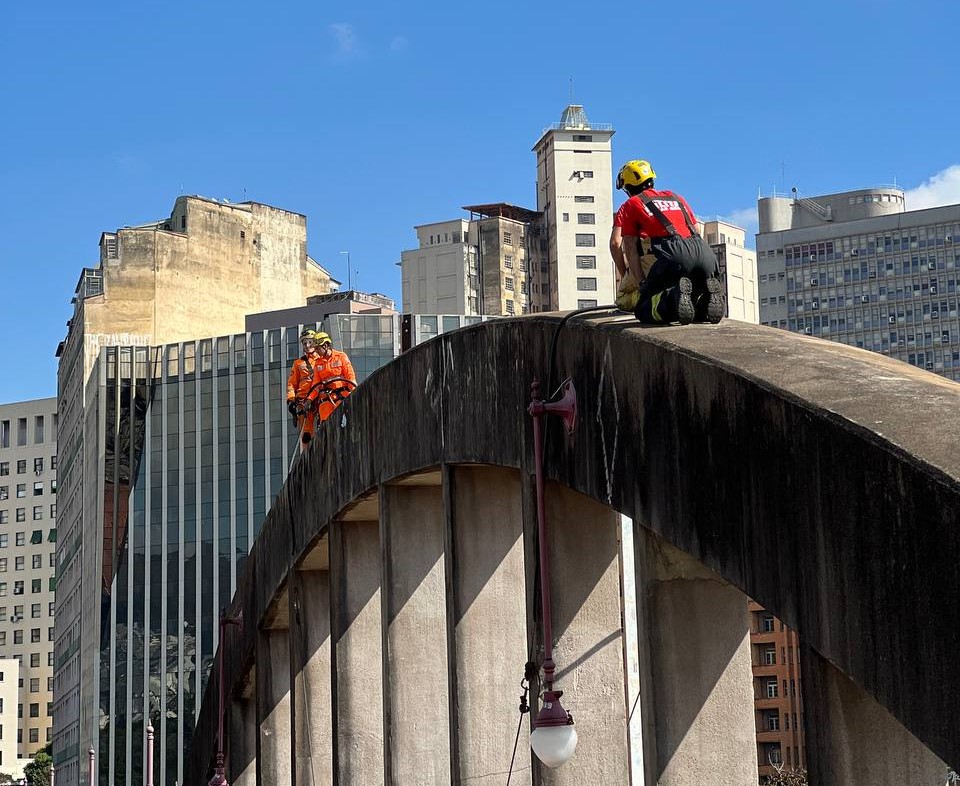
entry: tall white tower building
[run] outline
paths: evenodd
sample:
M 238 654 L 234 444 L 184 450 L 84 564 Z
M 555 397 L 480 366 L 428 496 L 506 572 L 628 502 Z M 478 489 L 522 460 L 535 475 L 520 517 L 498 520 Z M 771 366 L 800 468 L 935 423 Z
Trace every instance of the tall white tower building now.
M 614 302 L 615 293 L 614 267 L 607 245 L 613 221 L 613 187 L 611 142 L 614 130 L 611 124 L 590 124 L 581 105 L 570 105 L 563 111 L 560 122 L 546 129 L 533 148 L 537 157 L 537 210 L 544 213 L 543 230 L 546 236 L 547 257 L 534 281 L 531 301 L 534 310 L 567 310 Z

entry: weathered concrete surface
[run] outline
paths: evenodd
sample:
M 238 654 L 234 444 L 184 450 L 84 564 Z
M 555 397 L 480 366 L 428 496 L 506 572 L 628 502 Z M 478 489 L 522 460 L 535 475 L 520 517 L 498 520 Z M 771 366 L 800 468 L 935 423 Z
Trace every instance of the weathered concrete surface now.
M 551 579 L 551 604 L 555 644 L 554 659 L 557 665 L 555 688 L 565 690 L 563 705 L 575 718 L 579 740 L 575 757 L 556 771 L 540 767 L 542 785 L 571 786 L 594 782 L 629 783 L 629 754 L 627 742 L 626 707 L 619 567 L 619 517 L 615 512 L 582 495 L 551 482 L 545 493 Z
M 518 719 L 519 684 L 527 657 L 527 625 L 524 593 L 517 590 L 524 586 L 523 526 L 521 477 L 517 471 L 498 468 L 461 466 L 452 469 L 452 508 L 450 512 L 452 551 L 451 571 L 456 692 L 456 728 L 459 782 L 487 786 L 500 786 L 504 781 L 503 770 L 511 758 Z M 530 752 L 521 747 L 510 783 L 520 786 L 531 783 Z
M 381 490 L 381 547 L 383 570 L 383 683 L 388 784 L 443 784 L 450 782 L 450 770 L 444 553 L 444 519 L 441 487 L 384 486 Z
M 330 531 L 330 564 L 334 690 L 333 711 L 335 731 L 333 760 L 336 783 L 340 786 L 374 786 L 384 783 L 384 766 L 381 605 L 379 526 L 377 521 L 337 521 Z
M 647 762 L 647 781 L 662 786 L 723 786 L 756 782 L 758 773 L 753 681 L 746 596 L 704 566 L 649 533 L 640 532 L 638 538 L 643 568 L 637 592 L 646 592 L 645 607 L 648 611 L 640 637 L 641 644 L 650 647 L 650 683 L 653 689 L 651 718 L 657 754 Z
M 815 650 L 848 675 L 945 761 L 960 765 L 960 739 L 945 722 L 960 701 L 960 604 L 956 592 L 960 551 L 960 385 L 869 352 L 731 321 L 715 326 L 644 328 L 627 318 L 600 318 L 567 323 L 557 342 L 556 377 L 571 375 L 579 393 L 579 426 L 572 438 L 563 437 L 558 422 L 548 425 L 547 474 L 555 481 L 630 517 L 700 561 L 794 627 Z M 325 452 L 314 451 L 296 467 L 265 523 L 237 589 L 246 615 L 258 621 L 280 591 L 297 558 L 345 508 L 383 482 L 446 464 L 481 463 L 530 468 L 529 379 L 549 376 L 549 346 L 560 321 L 553 315 L 492 322 L 438 337 L 380 370 L 343 405 L 341 419 L 324 425 Z M 213 746 L 208 736 L 197 736 L 199 767 L 205 767 Z M 252 654 L 253 641 L 246 626 L 238 647 Z M 395 403 L 402 402 L 404 417 L 397 418 Z
M 808 648 L 801 647 L 807 755 L 811 782 L 824 786 L 898 786 L 902 784 L 928 784 L 940 786 L 946 782 L 947 766 L 871 697 L 829 663 Z
M 292 571 L 289 595 L 291 604 L 290 617 L 290 638 L 292 690 L 291 709 L 294 734 L 294 759 L 293 782 L 297 786 L 331 786 L 333 782 L 333 743 L 331 681 L 329 572 L 318 570 Z
M 240 697 L 231 701 L 229 705 L 227 722 L 225 726 L 225 747 L 227 751 L 227 776 L 231 786 L 256 786 L 256 755 L 257 739 L 256 706 L 253 700 Z
M 265 630 L 260 632 L 258 639 L 256 692 L 257 720 L 259 730 L 256 767 L 258 784 L 282 783 L 288 781 L 292 763 L 292 748 L 290 704 L 290 670 L 289 639 L 286 630 Z

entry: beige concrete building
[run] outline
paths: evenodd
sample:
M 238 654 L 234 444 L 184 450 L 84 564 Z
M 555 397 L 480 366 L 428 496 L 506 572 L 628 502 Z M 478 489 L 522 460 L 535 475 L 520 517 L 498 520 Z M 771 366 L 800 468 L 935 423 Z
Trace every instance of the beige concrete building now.
M 607 244 L 613 221 L 612 125 L 589 123 L 582 105 L 570 105 L 564 111 L 560 121 L 545 130 L 533 148 L 537 157 L 537 210 L 544 213 L 543 227 L 547 258 L 535 284 L 534 311 L 563 310 L 613 303 L 615 295 L 614 267 Z
M 193 196 L 177 198 L 169 218 L 101 235 L 99 264 L 82 270 L 66 337 L 59 347 L 58 400 L 61 416 L 60 459 L 63 503 L 60 514 L 64 524 L 57 553 L 60 586 L 57 595 L 55 662 L 54 753 L 58 786 L 86 783 L 87 750 L 100 748 L 104 699 L 100 688 L 101 616 L 103 605 L 118 602 L 112 591 L 116 568 L 128 547 L 125 538 L 131 504 L 128 493 L 137 467 L 136 433 L 128 423 L 120 423 L 116 444 L 106 444 L 100 424 L 119 416 L 119 406 L 109 413 L 90 372 L 101 359 L 101 348 L 120 344 L 144 348 L 143 359 L 121 358 L 121 365 L 135 363 L 136 379 L 153 379 L 159 372 L 159 358 L 146 347 L 243 332 L 246 314 L 302 305 L 308 296 L 330 292 L 331 276 L 307 255 L 306 219 L 303 215 L 257 203 L 232 204 Z M 131 715 L 146 714 L 151 686 L 140 683 L 144 696 L 137 705 L 133 694 L 109 699 L 131 704 Z M 149 395 L 149 385 L 117 393 L 136 413 Z M 120 375 L 130 376 L 130 369 L 120 368 Z M 115 490 L 109 500 L 104 487 Z
M 540 213 L 505 203 L 465 206 L 471 217 L 415 226 L 419 245 L 417 249 L 403 251 L 401 256 L 403 312 L 421 314 L 511 315 L 527 313 L 531 306 L 531 277 L 542 256 L 539 227 Z
M 22 768 L 18 753 L 17 733 L 18 729 L 18 687 L 20 663 L 18 659 L 0 656 L 0 774 L 19 778 L 22 774 Z
M 28 758 L 51 740 L 55 576 L 57 464 L 57 418 L 55 397 L 0 405 L 0 658 L 13 658 L 21 663 L 15 701 L 19 706 L 19 726 L 5 726 L 0 748 L 10 739 L 15 740 L 14 750 L 23 758 Z M 8 754 L 4 753 L 3 762 L 8 761 Z
M 727 303 L 727 317 L 755 324 L 759 322 L 758 287 L 756 252 L 745 247 L 746 235 L 745 230 L 735 225 L 719 220 L 704 222 L 700 233 L 713 248 L 717 255 L 721 271 L 721 276 L 725 283 Z

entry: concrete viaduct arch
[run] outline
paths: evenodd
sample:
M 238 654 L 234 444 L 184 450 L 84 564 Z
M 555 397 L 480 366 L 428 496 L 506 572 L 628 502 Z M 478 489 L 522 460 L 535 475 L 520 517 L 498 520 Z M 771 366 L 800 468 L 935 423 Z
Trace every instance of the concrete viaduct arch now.
M 801 632 L 808 757 L 812 784 L 942 783 L 947 763 L 960 766 L 960 735 L 953 720 L 960 705 L 960 386 L 873 353 L 743 323 L 645 329 L 631 319 L 606 315 L 569 321 L 557 339 L 557 378 L 572 376 L 579 396 L 579 426 L 571 438 L 549 423 L 546 460 L 558 685 L 577 721 L 581 744 L 574 759 L 558 771 L 541 770 L 529 753 L 525 720 L 512 784 L 754 784 L 756 753 L 745 592 Z M 537 649 L 532 441 L 527 405 L 530 381 L 548 376 L 548 354 L 560 317 L 540 315 L 488 323 L 438 337 L 375 373 L 324 428 L 325 447 L 297 464 L 262 527 L 233 602 L 245 614 L 244 628 L 221 642 L 227 700 L 228 776 L 231 784 L 504 784 L 518 721 L 517 702 L 524 661 Z M 196 728 L 186 784 L 207 783 L 216 749 L 218 678 L 214 668 Z M 634 574 L 639 624 L 623 613 L 621 567 Z M 621 515 L 631 518 L 634 548 L 620 561 Z M 623 687 L 634 665 L 640 672 L 639 700 Z M 635 701 L 643 732 L 627 724 Z

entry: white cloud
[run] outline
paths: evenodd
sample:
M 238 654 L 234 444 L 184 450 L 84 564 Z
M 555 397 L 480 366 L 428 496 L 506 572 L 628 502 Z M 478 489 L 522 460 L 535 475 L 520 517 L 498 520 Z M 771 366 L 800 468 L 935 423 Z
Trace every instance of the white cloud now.
M 332 23 L 329 28 L 335 39 L 337 47 L 335 54 L 338 57 L 343 59 L 357 56 L 362 54 L 359 40 L 353 27 L 349 22 Z
M 719 217 L 724 221 L 733 224 L 746 230 L 748 236 L 755 234 L 758 230 L 758 220 L 757 207 L 751 207 L 738 209 Z
M 390 52 L 397 53 L 404 51 L 408 48 L 409 43 L 406 37 L 402 35 L 398 35 L 393 37 L 389 45 Z
M 954 164 L 935 174 L 915 188 L 906 190 L 905 195 L 905 206 L 909 211 L 960 203 L 960 165 Z

